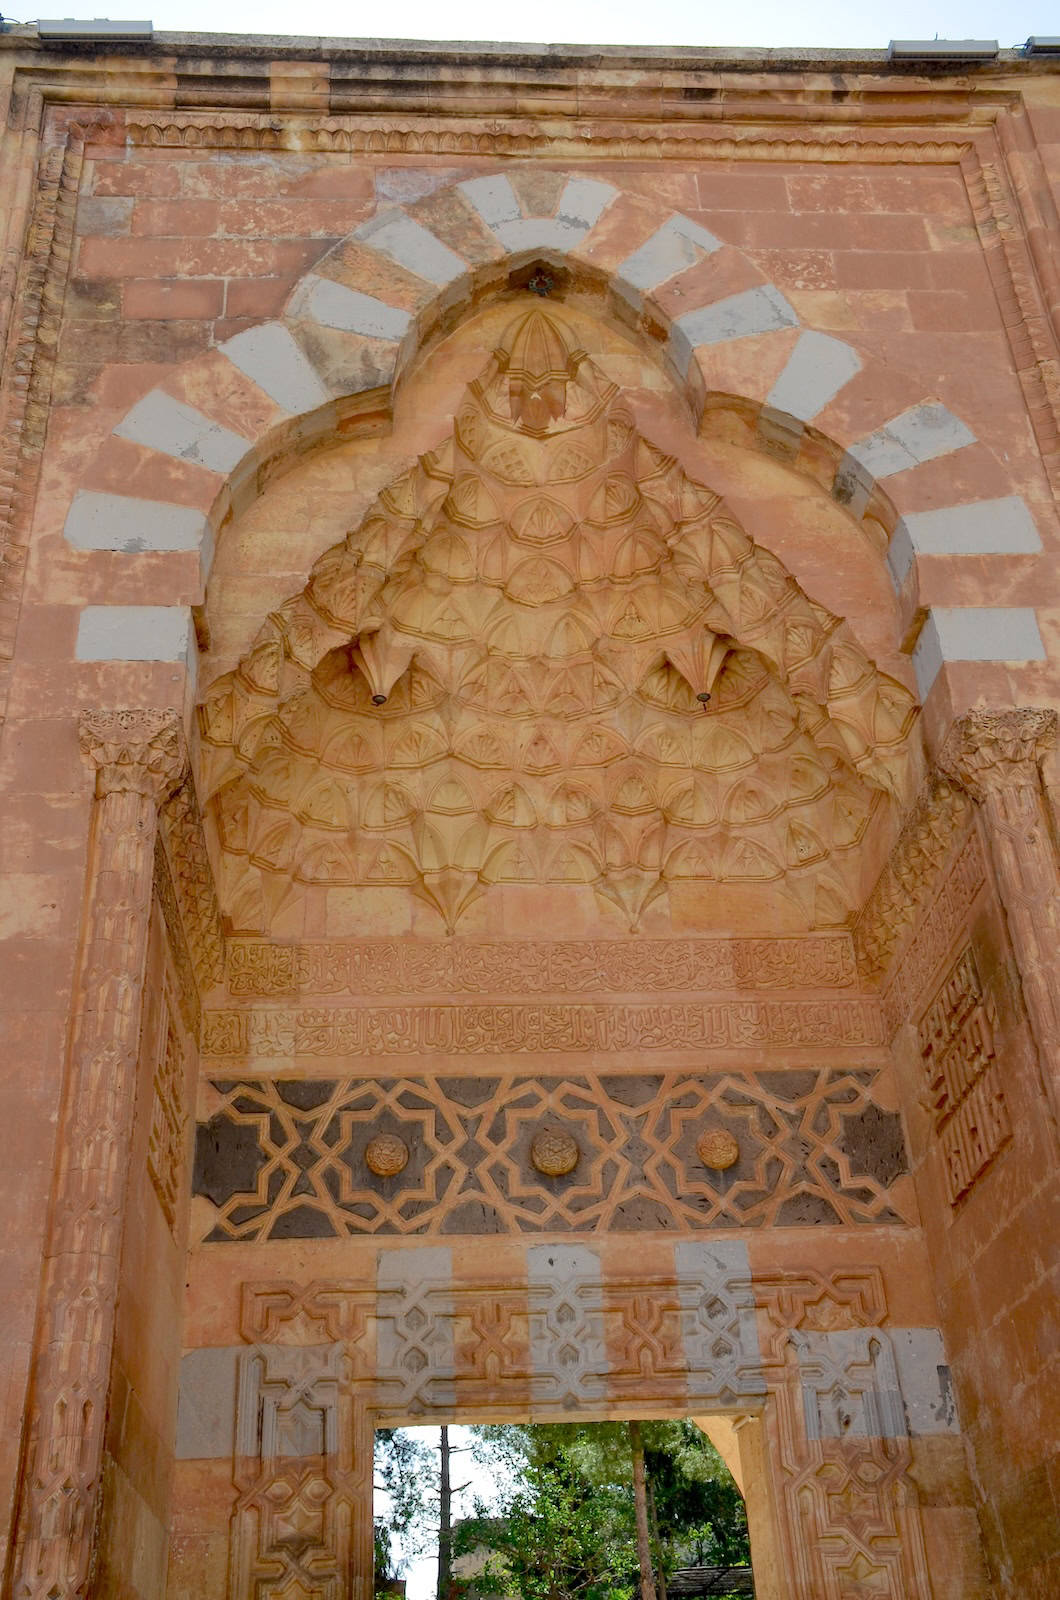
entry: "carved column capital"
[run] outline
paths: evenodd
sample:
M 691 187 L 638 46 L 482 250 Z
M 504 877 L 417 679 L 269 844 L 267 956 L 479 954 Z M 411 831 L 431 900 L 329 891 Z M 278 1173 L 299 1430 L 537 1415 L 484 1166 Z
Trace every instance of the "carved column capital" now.
M 1057 713 L 1050 708 L 1027 707 L 1001 711 L 970 711 L 956 720 L 938 758 L 938 765 L 942 772 L 955 780 L 977 801 L 982 801 L 987 795 L 1010 787 L 1038 781 L 1038 763 L 1055 742 L 1057 733 Z
M 187 764 L 187 752 L 179 714 L 174 710 L 159 711 L 138 709 L 100 710 L 82 710 L 79 720 L 79 741 L 82 754 L 96 769 L 96 792 L 98 797 L 115 792 L 137 792 L 160 802 L 181 779 Z

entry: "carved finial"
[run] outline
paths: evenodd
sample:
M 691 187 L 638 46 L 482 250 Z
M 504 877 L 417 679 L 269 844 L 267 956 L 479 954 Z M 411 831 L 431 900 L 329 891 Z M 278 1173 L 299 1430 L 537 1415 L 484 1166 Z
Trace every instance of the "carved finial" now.
M 982 800 L 986 793 L 1016 783 L 1026 783 L 1032 776 L 1043 756 L 1056 743 L 1057 713 L 1050 708 L 1028 707 L 1001 711 L 970 711 L 956 720 L 937 760 L 940 770 L 960 784 L 975 800 Z
M 82 710 L 79 720 L 79 743 L 83 755 L 96 769 L 96 791 L 98 796 L 117 791 L 135 791 L 161 800 L 177 785 L 186 770 L 187 752 L 179 713 L 173 709 L 158 711 L 138 709 L 104 710 Z

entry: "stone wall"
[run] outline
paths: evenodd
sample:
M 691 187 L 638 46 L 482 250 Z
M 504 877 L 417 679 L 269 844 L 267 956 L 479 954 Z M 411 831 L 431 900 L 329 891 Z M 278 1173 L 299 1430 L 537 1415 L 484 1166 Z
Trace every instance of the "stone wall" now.
M 733 1416 L 758 1497 L 758 1576 L 785 1570 L 799 1597 L 1048 1595 L 1057 1582 L 1053 1378 L 1058 923 L 1053 833 L 1058 434 L 1056 68 L 1014 53 L 958 73 L 890 69 L 879 53 L 763 64 L 714 52 L 569 52 L 161 39 L 101 61 L 18 30 L 1 35 L 4 389 L 0 423 L 0 963 L 5 1053 L 0 1102 L 16 1156 L 4 1168 L 0 1538 L 12 1595 L 159 1594 L 243 1595 L 296 1581 L 344 1598 L 367 1569 L 366 1458 L 375 1419 L 646 1414 Z M 314 782 L 285 790 L 301 876 L 254 819 L 253 719 L 286 718 L 335 650 L 354 719 L 410 671 L 341 554 L 364 552 L 373 517 L 426 525 L 468 384 L 503 384 L 515 320 L 535 305 L 556 329 L 560 382 L 589 415 L 606 388 L 613 426 L 592 470 L 637 443 L 636 494 L 667 510 L 684 584 L 699 528 L 713 597 L 692 620 L 723 647 L 673 648 L 614 715 L 586 782 L 597 855 L 567 794 L 572 857 L 554 865 L 552 801 L 579 752 L 506 758 L 520 796 L 466 773 L 460 796 L 425 779 L 449 712 L 416 710 L 418 765 L 387 735 L 376 758 L 416 801 L 387 815 L 388 861 L 376 853 L 311 852 L 341 802 Z M 756 720 L 755 795 L 701 760 L 682 799 L 665 733 L 716 688 L 711 727 L 730 716 L 749 654 L 769 668 L 742 688 Z M 843 775 L 825 822 L 792 798 L 797 761 L 768 745 L 770 695 L 800 693 L 814 671 L 820 693 L 798 732 Z M 535 810 L 533 867 L 480 850 L 485 828 L 521 827 L 523 800 Z M 539 518 L 525 524 L 548 558 L 512 603 L 537 616 L 562 565 Z M 422 654 L 439 619 L 394 611 Z M 648 538 L 606 580 L 635 584 Z M 616 486 L 594 526 L 624 527 Z M 657 818 L 696 847 L 670 858 Z M 733 600 L 718 540 L 743 574 Z

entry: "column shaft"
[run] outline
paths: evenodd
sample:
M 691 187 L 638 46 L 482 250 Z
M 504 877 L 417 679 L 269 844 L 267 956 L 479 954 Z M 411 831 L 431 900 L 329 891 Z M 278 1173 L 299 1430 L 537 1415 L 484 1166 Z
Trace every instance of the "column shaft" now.
M 71 1600 L 88 1592 L 99 1509 L 105 1425 L 122 1245 L 159 800 L 178 782 L 186 757 L 176 713 L 125 711 L 82 714 L 81 749 L 96 768 L 96 792 L 91 823 L 84 913 L 58 1133 L 55 1179 L 45 1254 L 15 1552 L 14 1594 L 23 1600 Z
M 1029 707 L 1000 713 L 972 712 L 957 720 L 939 760 L 940 767 L 964 786 L 982 810 L 988 847 L 1020 977 L 1026 1010 L 1039 1057 L 1043 1092 L 1055 1125 L 1060 1107 L 1060 878 L 1050 813 L 1038 763 L 1056 738 L 1056 712 Z

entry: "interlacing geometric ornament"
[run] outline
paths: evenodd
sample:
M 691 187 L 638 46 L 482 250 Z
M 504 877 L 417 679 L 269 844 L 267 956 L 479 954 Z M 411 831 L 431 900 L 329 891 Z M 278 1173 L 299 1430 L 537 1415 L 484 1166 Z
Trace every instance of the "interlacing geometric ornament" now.
M 364 1403 L 351 1387 L 351 1361 L 342 1343 L 311 1347 L 256 1347 L 240 1357 L 235 1474 L 238 1498 L 233 1512 L 230 1545 L 230 1592 L 232 1596 L 306 1600 L 368 1600 L 363 1574 L 370 1571 L 371 1435 L 364 1418 Z M 364 1561 L 366 1506 L 369 1559 Z
M 514 1234 L 558 1230 L 583 1233 L 852 1224 L 906 1224 L 915 1220 L 905 1190 L 893 1188 L 908 1169 L 899 1115 L 878 1105 L 872 1093 L 876 1069 L 787 1069 L 754 1073 L 581 1074 L 571 1077 L 503 1075 L 350 1079 L 215 1081 L 209 1086 L 221 1102 L 197 1131 L 194 1191 L 217 1207 L 208 1241 L 357 1236 L 363 1234 L 450 1235 Z M 578 1147 L 576 1165 L 566 1174 L 548 1176 L 534 1164 L 532 1146 L 541 1132 L 561 1135 Z M 408 1159 L 392 1174 L 372 1171 L 368 1145 L 382 1133 L 401 1142 Z M 710 1130 L 729 1133 L 739 1151 L 734 1163 L 719 1171 L 705 1164 L 700 1141 Z
M 791 1577 L 794 1600 L 930 1600 L 931 1588 L 908 1438 L 884 1435 L 807 1438 L 797 1368 L 790 1381 L 775 1389 L 779 1463 L 784 1484 L 783 1497 L 790 1521 Z M 863 1405 L 875 1399 L 871 1392 L 856 1396 Z
M 878 1324 L 887 1320 L 887 1308 L 879 1269 L 865 1268 L 830 1275 L 784 1275 L 754 1283 L 755 1301 L 764 1309 L 769 1328 L 764 1347 L 764 1374 L 776 1406 L 769 1416 L 772 1456 L 780 1479 L 781 1533 L 787 1548 L 786 1570 L 793 1600 L 929 1600 L 932 1594 L 917 1489 L 891 1338 Z M 838 1339 L 847 1359 L 827 1360 L 828 1333 L 852 1330 Z
M 907 794 L 907 737 L 917 709 L 909 691 L 877 670 L 841 620 L 810 600 L 778 560 L 742 532 L 720 499 L 639 434 L 618 388 L 601 374 L 554 315 L 537 309 L 519 317 L 459 405 L 452 434 L 382 493 L 355 531 L 319 559 L 305 587 L 269 616 L 239 668 L 214 682 L 200 711 L 205 789 L 221 842 L 220 898 L 236 932 L 265 932 L 305 885 L 403 887 L 431 904 L 449 930 L 492 883 L 590 884 L 635 929 L 646 906 L 679 882 L 769 884 L 793 896 L 809 927 L 842 925 L 858 901 L 856 848 L 883 796 Z

